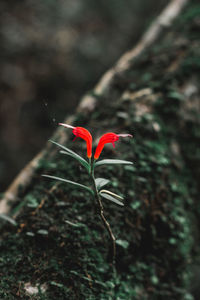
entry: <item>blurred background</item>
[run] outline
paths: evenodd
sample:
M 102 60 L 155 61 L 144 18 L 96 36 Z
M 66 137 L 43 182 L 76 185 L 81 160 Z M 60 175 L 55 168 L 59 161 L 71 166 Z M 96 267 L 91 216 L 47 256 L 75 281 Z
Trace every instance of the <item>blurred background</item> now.
M 33 0 L 16 1 L 12 0 L 0 0 L 0 7 L 0 136 L 0 192 L 3 192 L 21 169 L 44 145 L 56 127 L 57 122 L 61 121 L 73 112 L 79 101 L 81 96 L 93 87 L 104 72 L 113 65 L 124 52 L 133 47 L 143 32 L 155 17 L 168 2 L 167 0 L 102 0 L 98 1 L 90 0 L 47 0 L 43 1 Z

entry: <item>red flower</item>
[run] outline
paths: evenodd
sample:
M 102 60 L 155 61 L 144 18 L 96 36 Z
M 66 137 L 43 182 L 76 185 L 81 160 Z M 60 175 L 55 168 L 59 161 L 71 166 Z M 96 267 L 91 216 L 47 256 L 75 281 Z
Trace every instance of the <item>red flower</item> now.
M 115 142 L 119 140 L 119 137 L 132 137 L 132 135 L 130 134 L 117 134 L 110 132 L 112 133 L 107 133 L 103 135 L 100 139 L 95 152 L 94 158 L 96 161 L 99 157 L 103 149 L 104 145 L 108 143 L 112 143 L 113 147 L 115 147 Z
M 65 127 L 73 129 L 73 131 L 72 131 L 75 136 L 75 140 L 78 136 L 79 137 L 85 140 L 87 145 L 87 154 L 88 158 L 91 158 L 92 154 L 92 137 L 89 131 L 86 129 L 82 127 L 75 127 L 67 124 L 59 123 L 59 125 L 61 125 Z

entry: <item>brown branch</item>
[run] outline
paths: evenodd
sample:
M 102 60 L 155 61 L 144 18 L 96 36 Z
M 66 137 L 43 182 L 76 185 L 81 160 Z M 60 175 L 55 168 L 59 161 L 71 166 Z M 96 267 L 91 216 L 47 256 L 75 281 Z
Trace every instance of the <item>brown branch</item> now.
M 99 194 L 95 180 L 94 171 L 94 164 L 91 168 L 91 173 L 90 171 L 91 178 L 93 182 L 93 187 L 96 203 L 97 201 L 98 211 L 99 209 L 99 214 L 101 218 L 105 228 L 107 231 L 109 235 L 112 245 L 112 265 L 114 269 L 115 267 L 116 249 L 116 239 L 113 233 L 109 223 L 104 215 L 104 210 L 102 202 L 100 198 Z
M 110 237 L 112 244 L 112 263 L 114 267 L 115 265 L 116 249 L 116 239 L 113 233 L 109 223 L 106 219 L 104 215 L 104 212 L 102 203 L 100 198 L 97 192 L 96 196 L 98 203 L 99 209 L 99 213 L 105 228 L 106 228 L 107 231 Z
M 143 51 L 149 47 L 161 36 L 165 29 L 170 27 L 175 19 L 180 13 L 183 8 L 190 0 L 172 0 L 161 13 L 152 24 L 148 30 L 144 34 L 138 44 L 132 49 L 124 54 L 118 61 L 115 66 L 106 72 L 93 90 L 95 95 L 105 95 L 108 93 L 114 79 L 117 74 L 125 72 L 133 63 L 133 62 Z M 9 213 L 11 207 L 9 203 L 15 201 L 17 198 L 19 186 L 23 186 L 25 188 L 30 182 L 33 176 L 35 170 L 38 165 L 39 160 L 43 157 L 46 152 L 47 146 L 39 154 L 34 157 L 32 161 L 28 163 L 25 167 L 14 180 L 8 188 L 4 194 L 0 202 L 0 212 L 5 214 Z M 96 98 L 90 95 L 85 95 L 77 108 L 77 112 L 91 112 L 95 109 L 96 105 Z M 67 140 L 68 135 L 62 131 L 64 130 L 60 129 L 55 131 L 55 135 L 61 144 L 62 143 Z M 74 115 L 66 120 L 65 119 L 65 123 L 72 124 L 74 119 Z
M 44 154 L 44 150 L 43 150 L 31 161 L 25 166 L 25 167 L 18 175 L 8 188 L 6 192 L 4 194 L 2 200 L 1 198 L 0 207 L 0 213 L 4 213 L 5 214 L 9 212 L 11 202 L 16 201 L 17 196 L 18 192 L 19 186 L 27 186 L 29 183 L 31 179 L 35 169 L 37 167 L 38 163 L 38 162 L 42 157 Z

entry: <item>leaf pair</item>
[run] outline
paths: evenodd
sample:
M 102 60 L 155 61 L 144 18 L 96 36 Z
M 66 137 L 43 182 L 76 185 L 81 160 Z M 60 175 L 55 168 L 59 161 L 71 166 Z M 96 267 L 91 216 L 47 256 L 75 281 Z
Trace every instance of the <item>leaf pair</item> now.
M 120 196 L 114 193 L 107 190 L 101 190 L 100 192 L 99 190 L 99 195 L 104 198 L 113 202 L 119 205 L 123 206 L 124 204 L 120 201 L 118 199 L 122 200 L 124 199 Z M 59 181 L 68 183 L 83 189 L 89 192 L 94 196 L 94 194 L 93 190 L 86 186 L 69 180 L 54 176 L 48 175 L 41 175 L 44 177 L 51 178 L 49 179 L 54 179 Z M 98 190 L 110 182 L 109 180 L 102 178 L 97 178 L 95 181 Z
M 85 167 L 88 172 L 90 171 L 90 165 L 86 160 L 76 153 L 70 149 L 54 141 L 51 140 L 49 141 L 56 145 L 65 150 L 66 151 L 62 151 L 61 149 L 60 153 L 67 155 L 72 157 L 78 161 Z M 105 159 L 103 160 L 99 160 L 101 161 L 94 162 L 94 168 L 98 166 L 114 164 L 120 164 L 129 165 L 133 164 L 132 162 L 123 160 L 113 159 Z
M 63 149 L 64 149 L 64 151 L 62 150 L 60 151 L 61 153 L 72 157 L 81 163 L 81 165 L 85 167 L 88 172 L 89 172 L 90 168 L 90 166 L 88 162 L 86 160 L 76 153 L 68 148 L 54 141 L 51 140 L 49 141 L 56 145 Z M 93 190 L 86 186 L 69 180 L 54 176 L 48 175 L 43 175 L 41 176 L 57 180 L 59 181 L 68 183 L 80 188 L 84 189 L 91 193 L 93 196 L 94 194 Z
M 120 196 L 114 193 L 107 190 L 101 190 L 102 187 L 106 185 L 110 182 L 110 180 L 103 178 L 97 178 L 96 177 L 95 182 L 99 195 L 104 198 L 113 202 L 121 206 L 125 205 L 123 204 L 124 203 L 118 200 L 122 200 L 124 199 Z

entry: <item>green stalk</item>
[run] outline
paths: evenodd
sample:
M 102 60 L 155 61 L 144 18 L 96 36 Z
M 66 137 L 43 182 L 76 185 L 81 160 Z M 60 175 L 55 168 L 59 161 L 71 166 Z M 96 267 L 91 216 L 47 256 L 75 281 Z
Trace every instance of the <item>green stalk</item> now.
M 110 237 L 112 244 L 112 262 L 113 266 L 115 266 L 116 248 L 116 239 L 112 231 L 109 223 L 106 219 L 104 215 L 104 211 L 102 202 L 98 192 L 95 180 L 94 171 L 94 162 L 91 162 L 90 160 L 90 171 L 91 169 L 90 175 L 93 183 L 95 198 L 96 199 L 99 210 L 99 214 L 103 222 L 104 226 L 106 229 Z
M 92 165 L 93 165 L 90 157 L 89 160 L 89 170 L 88 171 L 91 176 L 92 169 Z

